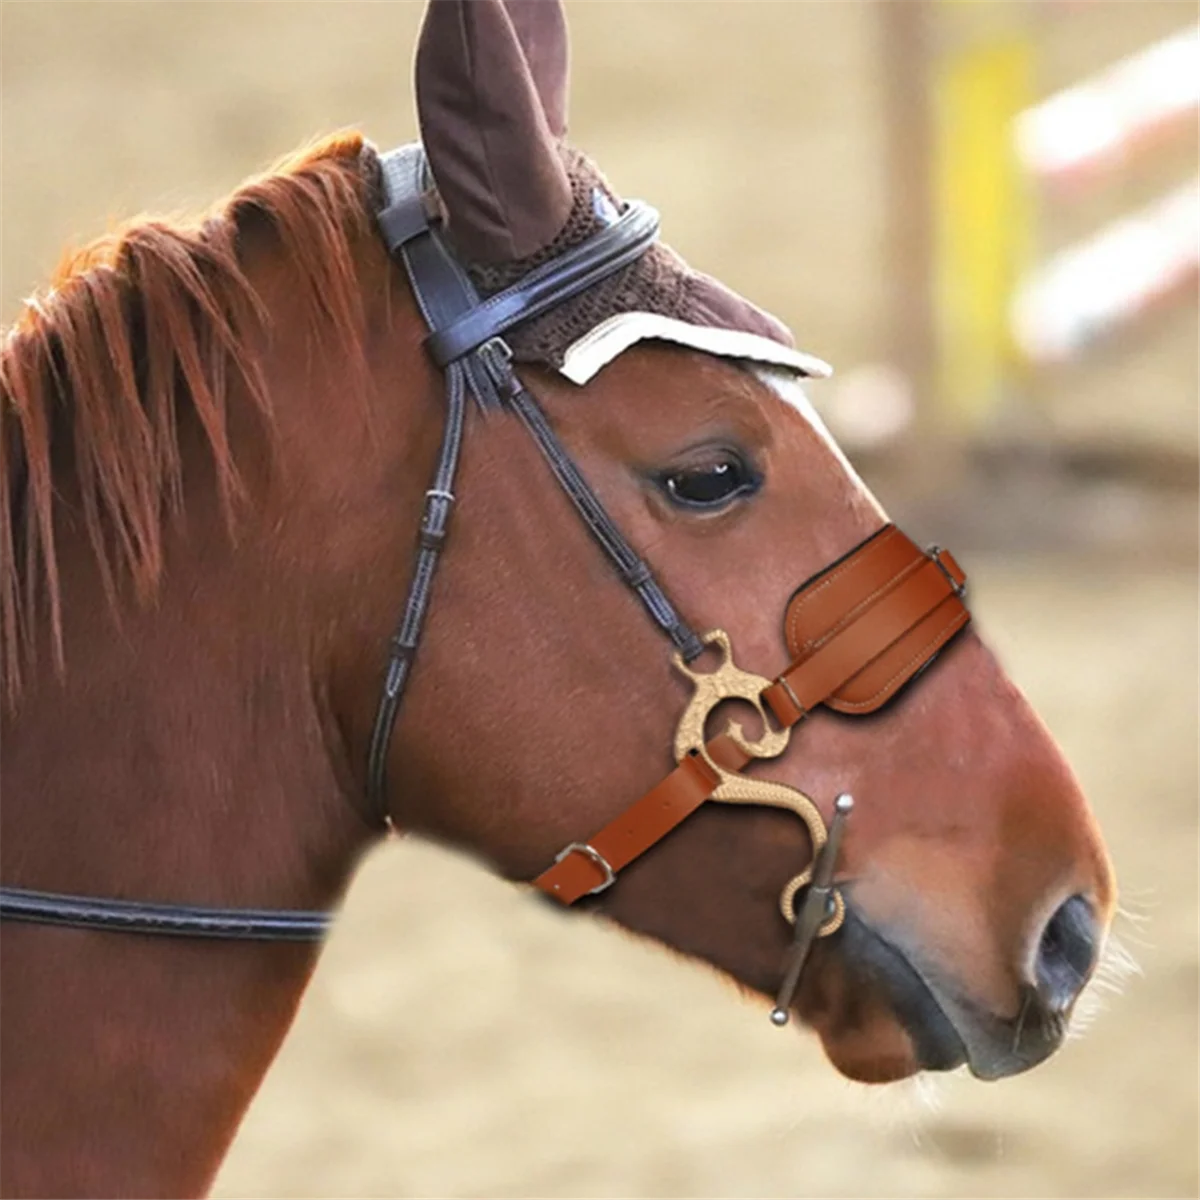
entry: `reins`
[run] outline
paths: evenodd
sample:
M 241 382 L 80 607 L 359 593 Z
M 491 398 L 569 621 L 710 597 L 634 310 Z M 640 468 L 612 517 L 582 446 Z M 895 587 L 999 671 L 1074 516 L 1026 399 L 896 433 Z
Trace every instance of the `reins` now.
M 228 908 L 105 899 L 0 886 L 0 916 L 8 920 L 103 931 L 228 940 L 318 942 L 324 939 L 332 924 L 331 914 L 319 911 Z

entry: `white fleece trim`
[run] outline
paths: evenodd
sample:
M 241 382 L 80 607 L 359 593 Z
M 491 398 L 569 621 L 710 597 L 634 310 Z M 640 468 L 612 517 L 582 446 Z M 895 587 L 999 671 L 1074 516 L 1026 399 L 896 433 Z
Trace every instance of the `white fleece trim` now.
M 577 385 L 586 384 L 605 366 L 632 345 L 645 340 L 663 340 L 719 356 L 783 368 L 803 376 L 826 378 L 832 374 L 832 368 L 822 360 L 764 337 L 746 332 L 694 325 L 671 317 L 647 312 L 619 313 L 600 323 L 568 347 L 560 371 Z

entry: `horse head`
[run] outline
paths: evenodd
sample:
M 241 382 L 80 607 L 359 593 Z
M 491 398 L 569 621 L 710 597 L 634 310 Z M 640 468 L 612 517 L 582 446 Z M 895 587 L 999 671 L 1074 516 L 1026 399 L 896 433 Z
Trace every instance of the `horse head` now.
M 29 309 L 5 342 L 0 613 L 5 653 L 4 884 L 97 895 L 277 908 L 325 908 L 337 898 L 361 852 L 389 827 L 459 847 L 515 882 L 591 876 L 579 907 L 714 966 L 754 994 L 774 995 L 793 935 L 788 918 L 842 792 L 857 800 L 831 871 L 838 917 L 821 928 L 792 1005 L 845 1075 L 875 1082 L 963 1064 L 985 1079 L 1025 1070 L 1054 1051 L 1100 953 L 1116 901 L 1111 866 L 1084 797 L 1053 739 L 967 619 L 953 560 L 919 551 L 897 532 L 821 424 L 801 382 L 826 370 L 777 321 L 654 242 L 654 214 L 624 203 L 590 160 L 566 143 L 567 43 L 562 10 L 549 0 L 432 0 L 415 68 L 423 148 L 394 159 L 346 136 L 240 191 L 195 227 L 143 222 L 85 254 Z M 6 1029 L 24 1030 L 4 1056 L 20 1086 L 80 1094 L 78 1072 L 126 1070 L 161 1015 L 189 1006 L 194 1040 L 220 1045 L 229 1070 L 187 1074 L 190 1090 L 223 1089 L 217 1133 L 197 1141 L 180 1091 L 167 1106 L 103 1108 L 112 1161 L 131 1162 L 114 1122 L 188 1145 L 199 1164 L 185 1182 L 152 1174 L 153 1189 L 200 1186 L 277 1045 L 312 965 L 311 951 L 271 949 L 261 957 L 83 933 L 69 962 L 36 929 L 5 933 Z M 81 995 L 80 978 L 119 979 L 155 1016 L 130 1025 L 121 1062 L 95 1059 L 80 1012 L 64 1021 L 31 980 L 52 981 L 57 997 Z M 592 843 L 641 797 L 689 795 L 690 802 L 618 868 Z M 8 1151 L 71 1170 L 94 1159 L 62 1149 L 65 1122 L 49 1122 Z M 855 660 L 804 692 L 838 646 Z M 199 1003 L 216 989 L 244 990 L 254 1001 Z M 717 707 L 750 703 L 731 727 Z M 119 1170 L 95 1187 L 132 1187 Z M 564 262 L 584 284 L 564 291 Z
M 811 798 L 828 821 L 836 793 L 851 791 L 859 802 L 837 873 L 849 912 L 840 936 L 820 941 L 796 1003 L 838 1067 L 857 1078 L 884 1079 L 965 1062 L 984 1078 L 1024 1069 L 1052 1052 L 1098 955 L 1114 901 L 1110 868 L 1088 807 L 1057 746 L 982 640 L 963 631 L 920 678 L 870 717 L 833 702 L 807 715 L 785 752 L 753 775 Z M 396 825 L 469 849 L 515 880 L 535 878 L 565 845 L 583 842 L 661 777 L 688 691 L 661 636 L 599 554 L 520 423 L 504 411 L 470 412 L 452 537 L 389 760 L 389 812 Z M 656 245 L 627 269 L 508 334 L 520 376 L 610 514 L 696 628 L 726 630 L 740 666 L 770 677 L 789 656 L 780 627 L 796 586 L 879 531 L 887 519 L 822 426 L 799 382 L 821 364 L 796 352 L 781 324 Z M 610 222 L 623 204 L 590 161 L 564 143 L 568 44 L 557 4 L 492 1 L 430 5 L 417 54 L 418 114 L 431 172 L 429 205 L 484 296 L 512 285 Z M 702 807 L 586 904 L 610 919 L 709 962 L 757 992 L 773 992 L 789 934 L 775 899 L 809 854 L 806 827 L 768 804 L 760 808 Z M 354 658 L 336 666 L 346 744 L 362 747 L 395 588 L 375 585 L 371 618 L 357 632 Z M 358 577 L 393 580 L 402 573 L 395 533 L 376 500 L 360 516 L 367 536 Z M 411 341 L 415 316 L 396 276 L 395 325 L 380 336 L 393 347 Z M 436 427 L 443 406 L 441 380 L 426 367 L 418 410 Z M 734 350 L 713 353 L 729 333 Z

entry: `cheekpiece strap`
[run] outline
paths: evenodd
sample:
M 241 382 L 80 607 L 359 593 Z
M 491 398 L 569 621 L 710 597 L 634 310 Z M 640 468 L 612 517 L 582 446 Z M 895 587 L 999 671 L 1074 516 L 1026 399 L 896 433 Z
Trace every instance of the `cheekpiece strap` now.
M 455 483 L 465 424 L 467 393 L 474 383 L 464 363 L 456 362 L 446 370 L 446 408 L 442 440 L 419 526 L 411 581 L 400 623 L 392 638 L 385 677 L 368 752 L 367 779 L 368 802 L 376 821 L 385 826 L 390 823 L 386 794 L 387 754 L 428 611 L 433 582 L 445 543 L 455 500 Z M 419 309 L 428 328 L 434 331 L 452 322 L 480 302 L 472 284 L 430 226 L 425 207 L 426 163 L 422 147 L 411 144 L 380 157 L 385 201 L 377 219 L 390 251 L 403 265 Z
M 518 414 L 599 546 L 676 648 L 689 660 L 701 652 L 700 642 L 619 530 L 558 439 L 548 419 L 517 378 L 502 334 L 513 326 L 537 316 L 626 267 L 646 252 L 658 234 L 658 214 L 648 206 L 633 201 L 618 219 L 581 244 L 528 273 L 514 285 L 483 300 L 429 218 L 430 179 L 423 149 L 416 143 L 380 157 L 384 201 L 376 220 L 390 252 L 401 261 L 428 332 L 424 347 L 446 377 L 446 413 L 442 443 L 419 530 L 412 579 L 401 622 L 394 635 L 368 753 L 367 798 L 376 821 L 387 826 L 386 772 L 388 748 L 417 652 L 455 500 L 455 480 L 463 436 L 468 394 L 484 408 L 506 408 Z

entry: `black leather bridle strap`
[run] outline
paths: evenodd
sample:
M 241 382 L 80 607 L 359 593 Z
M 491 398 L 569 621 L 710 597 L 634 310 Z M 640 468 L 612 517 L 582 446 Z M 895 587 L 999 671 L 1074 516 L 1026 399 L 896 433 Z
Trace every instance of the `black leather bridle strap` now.
M 433 581 L 444 545 L 455 496 L 453 491 L 465 420 L 465 369 L 462 364 L 456 364 L 447 374 L 447 408 L 443 439 L 433 483 L 426 493 L 411 581 L 401 622 L 390 643 L 390 652 L 368 753 L 368 804 L 384 825 L 390 822 L 386 802 L 386 757 L 391 734 L 406 687 L 428 610 Z
M 390 824 L 386 795 L 386 763 L 388 747 L 426 619 L 433 583 L 455 501 L 454 486 L 464 430 L 468 381 L 466 364 L 460 360 L 446 368 L 446 409 L 443 436 L 433 479 L 426 493 L 412 575 L 401 622 L 392 639 L 385 678 L 368 751 L 367 797 L 370 808 L 382 825 Z M 401 258 L 417 305 L 427 326 L 434 330 L 452 321 L 478 302 L 472 285 L 428 225 L 423 203 L 424 157 L 418 147 L 407 147 L 381 159 L 387 203 L 378 220 L 390 251 Z
M 386 764 L 388 748 L 418 646 L 454 500 L 453 487 L 463 433 L 468 389 L 486 407 L 509 404 L 526 426 L 589 531 L 655 621 L 688 661 L 703 651 L 702 643 L 679 615 L 644 561 L 636 554 L 562 446 L 541 409 L 512 372 L 511 353 L 500 335 L 516 324 L 541 314 L 637 260 L 656 239 L 659 221 L 655 210 L 636 203 L 591 239 L 527 274 L 515 285 L 481 301 L 469 279 L 430 224 L 424 203 L 425 161 L 419 147 L 406 147 L 381 159 L 386 201 L 377 221 L 390 251 L 403 262 L 415 300 L 430 332 L 425 348 L 447 376 L 446 424 L 434 482 L 428 491 L 410 589 L 399 628 L 394 637 L 368 754 L 368 804 L 381 824 L 390 824 L 386 795 Z
M 447 326 L 433 331 L 425 345 L 433 360 L 444 368 L 517 324 L 535 318 L 636 261 L 656 240 L 660 222 L 658 212 L 644 203 L 632 201 L 614 223 L 597 232 L 591 239 L 530 271 L 510 287 L 490 296 Z
M 100 899 L 0 886 L 0 916 L 7 920 L 94 930 L 230 940 L 317 942 L 323 939 L 331 926 L 331 915 L 319 911 L 224 908 Z
M 559 440 L 540 405 L 510 371 L 514 383 L 507 400 L 535 441 L 560 485 L 576 509 L 589 532 L 614 565 L 624 583 L 635 592 L 654 621 L 668 636 L 687 662 L 702 654 L 704 647 L 698 636 L 682 618 L 656 579 L 647 563 L 636 554 Z

